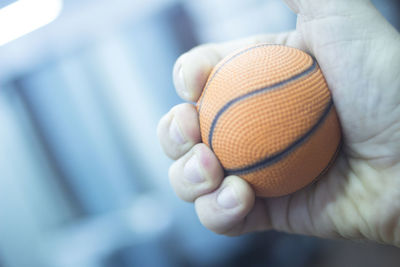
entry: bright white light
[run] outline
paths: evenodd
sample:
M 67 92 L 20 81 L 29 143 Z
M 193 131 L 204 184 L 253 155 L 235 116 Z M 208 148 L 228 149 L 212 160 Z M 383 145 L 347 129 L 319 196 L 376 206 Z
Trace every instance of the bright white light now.
M 62 6 L 62 0 L 20 0 L 18 1 L 6 6 L 0 10 L 0 46 L 6 43 L 18 38 L 43 26 L 54 20 L 60 13 Z

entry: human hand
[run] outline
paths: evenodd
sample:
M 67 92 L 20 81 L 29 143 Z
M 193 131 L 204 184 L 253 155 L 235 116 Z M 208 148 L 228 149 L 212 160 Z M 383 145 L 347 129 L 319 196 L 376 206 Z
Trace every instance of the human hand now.
M 224 57 L 235 49 L 258 43 L 268 43 L 283 44 L 304 50 L 314 55 L 318 62 L 330 88 L 341 123 L 344 141 L 343 149 L 335 163 L 321 179 L 301 190 L 287 196 L 272 198 L 256 198 L 253 189 L 242 178 L 235 176 L 223 177 L 223 170 L 216 157 L 208 147 L 201 143 L 198 115 L 194 106 L 188 103 L 177 105 L 161 119 L 158 129 L 159 139 L 167 155 L 176 160 L 172 165 L 169 172 L 171 183 L 178 196 L 184 200 L 194 202 L 197 214 L 204 226 L 217 233 L 229 235 L 238 235 L 248 232 L 272 229 L 289 232 L 330 238 L 367 239 L 400 246 L 400 35 L 367 0 L 285 0 L 298 15 L 296 31 L 274 35 L 263 35 L 226 43 L 202 45 L 184 54 L 176 62 L 173 75 L 177 93 L 185 100 L 196 101 L 200 95 L 211 69 Z

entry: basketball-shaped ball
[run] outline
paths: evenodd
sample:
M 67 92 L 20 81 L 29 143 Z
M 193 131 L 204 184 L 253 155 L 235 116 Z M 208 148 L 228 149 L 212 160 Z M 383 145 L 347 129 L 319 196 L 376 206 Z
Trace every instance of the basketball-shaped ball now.
M 199 116 L 202 141 L 211 148 L 224 168 L 226 175 L 238 175 L 247 181 L 256 190 L 256 195 L 267 197 L 286 195 L 302 188 L 323 174 L 334 160 L 340 147 L 341 139 L 341 130 L 331 95 L 324 77 L 315 59 L 307 53 L 297 49 L 280 45 L 260 44 L 240 50 L 230 55 L 217 64 L 211 73 L 197 104 Z

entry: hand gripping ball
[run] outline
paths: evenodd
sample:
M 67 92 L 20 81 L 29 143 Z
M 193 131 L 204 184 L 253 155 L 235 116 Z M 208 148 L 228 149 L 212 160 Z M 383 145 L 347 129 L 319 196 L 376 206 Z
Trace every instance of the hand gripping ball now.
M 323 174 L 334 160 L 340 147 L 341 139 L 341 130 L 331 95 L 324 77 L 315 59 L 301 50 L 281 45 L 260 44 L 238 51 L 222 60 L 211 72 L 202 94 L 197 103 L 202 141 L 211 148 L 224 168 L 226 175 L 238 175 L 247 181 L 256 191 L 256 195 L 267 197 L 286 195 L 302 188 Z

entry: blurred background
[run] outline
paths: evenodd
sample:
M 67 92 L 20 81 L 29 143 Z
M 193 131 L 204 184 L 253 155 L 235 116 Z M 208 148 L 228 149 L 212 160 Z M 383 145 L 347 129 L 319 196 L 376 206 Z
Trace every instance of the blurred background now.
M 35 0 L 0 0 L 0 267 L 48 267 L 208 266 L 400 266 L 400 250 L 387 246 L 337 241 L 330 241 L 273 232 L 252 234 L 241 237 L 231 238 L 216 235 L 203 228 L 198 221 L 191 204 L 179 201 L 169 186 L 167 173 L 170 162 L 162 153 L 155 135 L 158 119 L 174 105 L 180 102 L 173 89 L 171 74 L 173 63 L 180 54 L 201 43 L 227 40 L 258 33 L 286 31 L 295 28 L 296 16 L 279 0 L 202 0 L 190 1 L 168 0 Z M 399 12 L 400 4 L 397 0 L 375 0 L 376 6 L 396 28 L 400 28 Z M 30 3 L 16 11 L 16 2 Z M 12 41 L 17 32 L 24 36 Z

